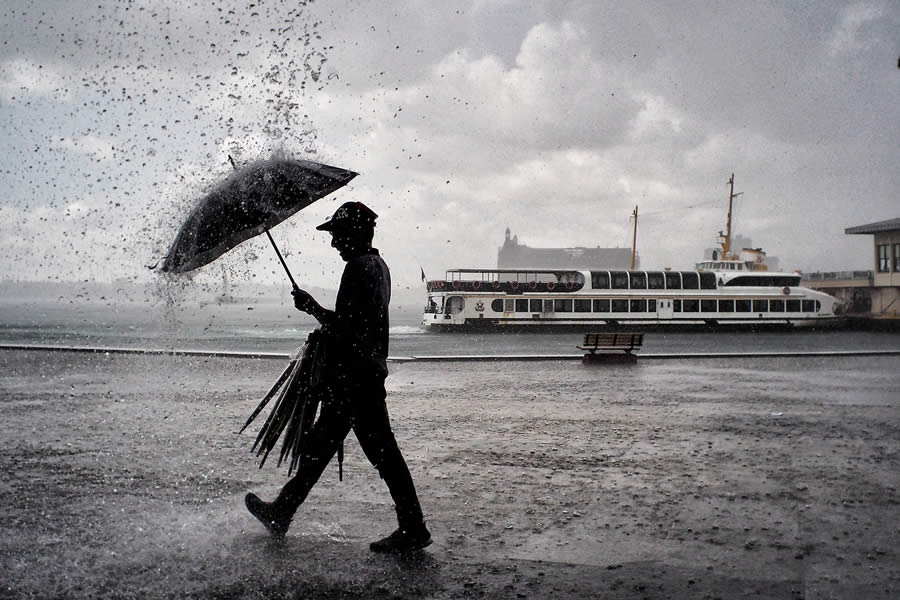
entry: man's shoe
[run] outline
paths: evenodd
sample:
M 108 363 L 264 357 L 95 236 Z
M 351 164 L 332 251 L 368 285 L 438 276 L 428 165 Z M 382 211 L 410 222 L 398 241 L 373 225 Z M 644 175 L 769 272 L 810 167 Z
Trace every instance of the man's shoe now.
M 418 529 L 408 531 L 399 528 L 387 537 L 371 543 L 370 548 L 373 552 L 386 553 L 400 553 L 407 552 L 424 548 L 432 543 L 432 539 L 430 533 L 423 523 Z
M 276 509 L 273 503 L 268 503 L 263 501 L 253 493 L 248 493 L 245 497 L 245 504 L 250 513 L 260 521 L 268 530 L 273 535 L 279 537 L 284 536 L 290 525 L 291 517 L 285 515 Z

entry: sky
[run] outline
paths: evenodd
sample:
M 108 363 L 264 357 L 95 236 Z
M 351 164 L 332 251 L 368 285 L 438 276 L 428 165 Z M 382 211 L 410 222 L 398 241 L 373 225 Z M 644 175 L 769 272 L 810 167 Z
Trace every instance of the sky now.
M 900 6 L 895 2 L 643 2 L 474 0 L 442 3 L 422 1 L 219 2 L 0 0 L 0 280 L 150 281 L 161 276 L 149 267 L 163 257 L 190 208 L 230 171 L 229 154 L 241 165 L 276 155 L 319 161 L 360 173 L 348 186 L 306 208 L 272 231 L 301 285 L 336 288 L 342 265 L 326 233 L 314 230 L 345 200 L 363 201 L 379 214 L 375 244 L 387 259 L 396 286 L 413 289 L 457 266 L 494 268 L 506 228 L 531 247 L 631 247 L 633 209 L 639 208 L 637 246 L 643 268 L 692 268 L 725 225 L 729 176 L 735 178 L 734 230 L 779 259 L 783 270 L 872 269 L 872 237 L 844 235 L 845 228 L 900 216 L 900 35 Z M 217 281 L 226 271 L 242 282 L 284 282 L 284 275 L 266 240 L 257 237 L 191 275 L 197 281 Z

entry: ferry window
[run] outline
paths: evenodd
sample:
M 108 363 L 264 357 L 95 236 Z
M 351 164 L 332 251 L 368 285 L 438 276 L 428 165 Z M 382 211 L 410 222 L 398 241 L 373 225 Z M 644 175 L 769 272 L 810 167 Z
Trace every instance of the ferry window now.
M 543 312 L 549 313 L 553 312 L 554 304 L 553 300 L 543 300 Z
M 665 289 L 665 279 L 662 272 L 648 272 L 647 277 L 648 289 Z
M 591 312 L 591 300 L 582 298 L 580 299 L 574 299 L 574 312 Z
M 445 305 L 446 313 L 451 315 L 456 314 L 462 312 L 465 306 L 464 298 L 460 296 L 450 296 L 447 300 Z
M 628 300 L 624 299 L 614 299 L 611 301 L 612 305 L 612 312 L 628 312 Z
M 628 289 L 629 280 L 628 273 L 623 271 L 616 271 L 611 273 L 611 285 L 612 289 Z
M 769 305 L 769 312 L 784 312 L 785 308 L 785 304 L 784 300 L 770 300 Z
M 885 244 L 881 244 L 877 246 L 877 272 L 890 272 L 889 245 Z
M 515 312 L 528 312 L 528 299 L 515 299 Z
M 801 304 L 800 300 L 786 300 L 786 312 L 800 312 L 801 308 Z
M 657 300 L 655 299 L 648 299 L 647 302 L 648 306 L 647 308 L 648 312 L 654 313 L 657 312 Z
M 610 312 L 610 299 L 594 299 L 593 302 L 593 312 Z
M 503 312 L 503 300 L 501 299 L 494 299 L 491 303 L 491 307 L 492 311 L 497 312 Z
M 742 300 L 740 299 L 735 301 L 736 312 L 751 312 L 751 304 L 750 300 Z
M 647 283 L 645 273 L 641 272 L 630 272 L 630 285 L 631 289 L 647 289 Z
M 716 278 L 714 272 L 699 272 L 700 281 L 700 285 L 701 289 L 716 289 Z
M 592 289 L 610 289 L 610 277 L 608 272 L 598 272 L 592 271 L 591 273 Z
M 699 289 L 699 278 L 697 272 L 681 272 L 683 289 Z
M 719 312 L 727 313 L 731 313 L 735 312 L 735 304 L 734 300 L 718 300 L 718 308 Z
M 504 301 L 504 312 L 514 312 L 515 307 L 514 300 L 512 299 L 507 299 L 505 300 Z
M 682 312 L 682 302 L 680 299 L 677 299 L 673 300 L 673 312 Z
M 815 303 L 815 312 L 820 312 L 821 309 L 821 305 L 820 301 L 816 300 Z
M 900 244 L 893 244 L 893 268 L 894 272 L 900 272 Z
M 815 312 L 815 300 L 802 300 L 802 312 Z
M 681 274 L 678 272 L 665 272 L 666 289 L 681 289 Z
M 774 287 L 797 286 L 800 282 L 800 276 L 739 276 L 735 277 L 723 285 L 728 286 L 741 286 L 764 287 Z
M 631 299 L 630 302 L 630 312 L 646 312 L 646 301 L 643 299 Z
M 699 301 L 696 299 L 683 299 L 682 304 L 682 308 L 683 312 L 698 312 L 699 306 Z
M 753 312 L 768 312 L 768 300 L 753 300 L 752 303 Z
M 704 299 L 700 301 L 700 312 L 717 312 L 717 301 L 713 299 Z
M 542 312 L 542 300 L 538 299 L 529 299 L 530 307 L 530 312 Z
M 556 299 L 553 301 L 554 305 L 554 312 L 573 312 L 573 301 L 570 299 Z

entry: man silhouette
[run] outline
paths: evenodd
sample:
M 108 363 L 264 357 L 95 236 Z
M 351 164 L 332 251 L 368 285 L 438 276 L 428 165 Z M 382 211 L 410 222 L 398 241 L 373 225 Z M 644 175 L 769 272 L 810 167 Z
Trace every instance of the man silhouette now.
M 275 535 L 282 536 L 286 532 L 294 514 L 352 428 L 366 456 L 383 478 L 394 501 L 399 527 L 390 535 L 369 545 L 374 552 L 401 552 L 423 548 L 431 542 L 411 476 L 391 429 L 385 400 L 386 394 L 384 383 L 387 373 L 390 285 L 390 273 L 378 250 L 371 247 L 377 214 L 360 202 L 347 202 L 337 209 L 331 219 L 316 228 L 332 233 L 332 245 L 346 262 L 333 311 L 325 309 L 306 291 L 296 289 L 292 292 L 296 308 L 313 316 L 323 325 L 326 357 L 324 367 L 321 414 L 306 437 L 297 475 L 288 481 L 273 502 L 264 502 L 251 492 L 245 498 L 247 509 Z

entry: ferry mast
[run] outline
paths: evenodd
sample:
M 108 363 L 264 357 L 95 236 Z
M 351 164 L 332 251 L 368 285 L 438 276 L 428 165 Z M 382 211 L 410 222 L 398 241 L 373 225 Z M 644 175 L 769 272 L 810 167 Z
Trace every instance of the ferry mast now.
M 723 253 L 721 257 L 725 260 L 732 260 L 736 258 L 731 251 L 731 234 L 732 226 L 733 200 L 744 192 L 734 193 L 734 174 L 732 173 L 728 183 L 730 187 L 729 198 L 729 205 L 727 218 L 726 231 L 724 235 L 720 231 L 720 236 L 722 236 L 721 244 Z

